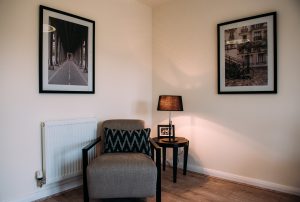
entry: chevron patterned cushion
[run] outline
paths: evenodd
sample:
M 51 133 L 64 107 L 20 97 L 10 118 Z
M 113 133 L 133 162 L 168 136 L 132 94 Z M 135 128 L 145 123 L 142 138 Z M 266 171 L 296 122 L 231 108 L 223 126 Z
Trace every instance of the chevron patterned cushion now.
M 149 155 L 151 155 L 151 151 L 150 147 L 149 140 L 151 129 L 149 128 L 134 130 L 122 130 L 116 129 L 104 128 L 105 139 L 104 146 L 104 152 L 106 153 L 123 152 L 134 152 L 143 153 Z

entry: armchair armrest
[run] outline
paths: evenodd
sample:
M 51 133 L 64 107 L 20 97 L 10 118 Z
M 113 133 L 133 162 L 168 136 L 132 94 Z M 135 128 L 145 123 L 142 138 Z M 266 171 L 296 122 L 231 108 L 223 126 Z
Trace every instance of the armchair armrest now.
M 84 201 L 87 202 L 89 201 L 87 185 L 87 174 L 88 158 L 88 151 L 92 148 L 98 143 L 101 141 L 101 137 L 99 137 L 93 141 L 82 149 L 82 155 L 83 171 L 83 181 Z
M 149 138 L 150 145 L 154 147 L 156 149 L 160 149 L 160 148 L 157 143 L 156 144 L 152 138 Z
M 93 147 L 99 142 L 101 141 L 101 137 L 98 137 L 89 144 L 82 149 L 82 151 L 85 151 L 86 152 Z
M 161 201 L 161 149 L 158 145 L 158 144 L 154 142 L 152 138 L 149 138 L 149 140 L 151 148 L 151 157 L 154 161 L 154 151 L 155 149 L 155 155 L 156 153 L 155 157 L 157 170 L 157 181 L 156 192 L 156 196 L 157 200 L 155 201 Z
M 154 142 L 152 138 L 149 138 L 150 145 L 151 149 L 151 157 L 154 161 L 154 151 L 155 149 L 156 159 L 156 166 L 160 168 L 161 164 L 161 149 L 158 145 L 158 144 Z
M 92 148 L 98 143 L 101 141 L 101 137 L 99 137 L 93 141 L 82 149 L 82 155 L 83 165 L 83 169 L 85 169 L 87 167 L 88 163 L 88 151 Z

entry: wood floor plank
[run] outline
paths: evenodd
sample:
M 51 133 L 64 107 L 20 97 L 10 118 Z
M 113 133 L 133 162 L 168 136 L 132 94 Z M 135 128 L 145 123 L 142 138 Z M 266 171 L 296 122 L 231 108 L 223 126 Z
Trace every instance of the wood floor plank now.
M 192 172 L 187 172 L 186 176 L 182 175 L 182 170 L 178 169 L 177 179 L 177 183 L 172 183 L 172 168 L 168 167 L 167 166 L 166 171 L 162 171 L 162 201 L 165 202 L 300 202 L 300 196 L 291 195 L 270 190 L 263 189 L 251 186 L 211 177 L 205 175 Z M 83 202 L 83 194 L 82 187 L 77 188 L 42 200 L 37 200 L 40 202 Z M 155 197 L 144 199 L 118 199 L 96 200 L 90 202 L 155 202 Z

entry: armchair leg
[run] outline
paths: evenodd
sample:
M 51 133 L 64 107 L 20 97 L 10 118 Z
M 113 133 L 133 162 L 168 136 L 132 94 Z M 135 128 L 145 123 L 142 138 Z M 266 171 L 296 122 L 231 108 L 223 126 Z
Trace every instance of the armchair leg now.
M 157 189 L 156 198 L 156 202 L 161 202 L 161 190 L 158 191 Z
M 84 194 L 83 192 L 84 196 L 84 202 L 89 202 L 89 198 L 87 188 L 86 189 L 85 185 L 83 185 L 83 190 Z
M 87 194 L 86 194 L 84 190 L 84 202 L 89 202 L 89 198 Z
M 87 183 L 87 170 L 88 160 L 87 155 L 88 155 L 86 150 L 84 150 L 82 151 L 83 157 L 83 188 L 84 202 L 89 202 L 88 190 Z
M 161 202 L 161 151 L 159 148 L 156 152 L 156 158 L 157 174 L 157 178 L 156 193 L 156 202 Z

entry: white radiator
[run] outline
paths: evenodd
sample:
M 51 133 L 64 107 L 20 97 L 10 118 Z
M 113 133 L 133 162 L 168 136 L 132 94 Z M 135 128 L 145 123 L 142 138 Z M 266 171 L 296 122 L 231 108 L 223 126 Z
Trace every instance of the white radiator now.
M 88 144 L 93 140 L 96 139 L 97 122 L 95 118 L 87 118 L 83 119 L 79 119 L 58 121 L 47 121 L 42 123 L 42 139 L 43 161 L 43 171 L 46 178 L 46 182 L 47 184 L 63 180 L 83 174 L 82 173 L 82 148 Z M 89 159 L 95 158 L 95 149 L 90 152 Z

